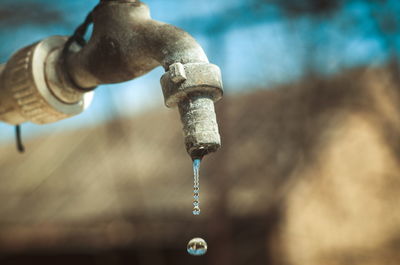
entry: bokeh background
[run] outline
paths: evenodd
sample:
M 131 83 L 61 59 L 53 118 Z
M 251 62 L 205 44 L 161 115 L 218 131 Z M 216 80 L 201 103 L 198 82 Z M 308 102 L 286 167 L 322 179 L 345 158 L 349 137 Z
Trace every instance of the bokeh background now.
M 164 69 L 158 68 L 145 76 L 129 82 L 98 87 L 92 106 L 81 115 L 49 125 L 22 124 L 22 131 L 27 153 L 17 154 L 14 141 L 14 127 L 0 124 L 0 264 L 214 264 L 223 265 L 246 264 L 364 264 L 397 264 L 400 259 L 400 167 L 400 93 L 399 88 L 400 2 L 395 0 L 233 0 L 174 1 L 147 0 L 153 18 L 181 27 L 193 35 L 204 48 L 211 62 L 221 66 L 226 96 L 216 105 L 223 145 L 221 150 L 204 159 L 201 170 L 201 195 L 202 214 L 195 218 L 191 213 L 192 170 L 190 159 L 185 152 L 178 112 L 164 107 L 159 81 Z M 0 61 L 5 62 L 18 49 L 49 36 L 71 34 L 96 4 L 98 0 L 0 0 Z M 191 257 L 186 252 L 186 243 L 194 236 L 202 236 L 209 244 L 209 251 L 204 257 Z

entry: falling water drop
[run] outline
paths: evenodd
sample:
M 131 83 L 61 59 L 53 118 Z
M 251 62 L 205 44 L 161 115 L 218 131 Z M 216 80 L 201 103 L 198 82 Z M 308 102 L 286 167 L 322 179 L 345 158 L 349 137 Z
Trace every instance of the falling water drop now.
M 201 238 L 194 238 L 190 240 L 187 245 L 187 252 L 192 255 L 197 256 L 204 255 L 207 251 L 207 244 L 205 240 Z
M 199 170 L 201 161 L 201 157 L 200 159 L 194 159 L 193 162 L 194 181 L 193 198 L 193 215 L 199 215 L 201 211 L 199 205 L 200 205 L 199 198 L 200 183 L 199 182 Z M 187 249 L 188 253 L 194 256 L 198 256 L 203 255 L 207 252 L 207 244 L 205 240 L 201 238 L 192 238 L 187 245 Z
M 201 211 L 199 207 L 200 206 L 194 206 L 193 211 L 193 215 L 199 215 Z
M 199 215 L 201 210 L 200 211 L 199 203 L 200 205 L 199 198 L 199 190 L 200 186 L 199 179 L 199 171 L 201 159 L 194 159 L 193 162 L 194 181 L 194 185 L 193 202 L 193 215 Z

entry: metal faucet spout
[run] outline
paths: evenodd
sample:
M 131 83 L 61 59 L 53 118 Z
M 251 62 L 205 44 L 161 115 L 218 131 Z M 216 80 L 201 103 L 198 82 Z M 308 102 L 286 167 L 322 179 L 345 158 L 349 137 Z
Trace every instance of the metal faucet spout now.
M 163 66 L 166 72 L 161 79 L 161 83 L 166 106 L 171 107 L 178 106 L 181 116 L 185 138 L 185 143 L 187 151 L 192 158 L 198 158 L 204 155 L 217 150 L 220 146 L 220 138 L 216 121 L 214 107 L 214 102 L 219 100 L 222 96 L 223 91 L 220 70 L 216 65 L 210 64 L 206 55 L 201 47 L 192 36 L 179 28 L 151 19 L 148 7 L 143 2 L 132 0 L 103 0 L 93 13 L 93 20 L 94 24 L 93 33 L 87 45 L 77 52 L 71 51 L 67 58 L 66 71 L 74 83 L 83 90 L 102 84 L 124 82 L 143 75 L 159 65 Z

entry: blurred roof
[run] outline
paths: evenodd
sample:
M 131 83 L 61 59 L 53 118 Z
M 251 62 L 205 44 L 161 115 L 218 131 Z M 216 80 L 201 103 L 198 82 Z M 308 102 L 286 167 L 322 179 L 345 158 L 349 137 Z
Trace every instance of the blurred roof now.
M 370 109 L 373 98 L 362 96 L 369 91 L 385 91 L 375 89 L 387 76 L 386 72 L 378 69 L 357 69 L 328 80 L 309 78 L 302 83 L 280 88 L 272 91 L 261 91 L 250 94 L 224 98 L 217 106 L 224 146 L 220 151 L 205 158 L 201 170 L 201 198 L 202 214 L 195 222 L 191 213 L 192 193 L 192 175 L 191 162 L 184 150 L 182 133 L 177 111 L 157 109 L 134 118 L 116 119 L 102 125 L 70 132 L 49 135 L 28 142 L 26 154 L 18 154 L 13 145 L 4 146 L 0 155 L 0 248 L 29 248 L 48 245 L 67 246 L 76 244 L 97 247 L 134 242 L 160 244 L 179 235 L 186 237 L 194 231 L 202 231 L 201 227 L 221 211 L 233 218 L 247 218 L 263 216 L 280 200 L 281 191 L 296 171 L 312 162 L 320 147 L 320 140 L 331 121 L 337 122 L 344 112 L 356 112 L 365 108 Z M 110 238 L 110 242 L 99 239 Z

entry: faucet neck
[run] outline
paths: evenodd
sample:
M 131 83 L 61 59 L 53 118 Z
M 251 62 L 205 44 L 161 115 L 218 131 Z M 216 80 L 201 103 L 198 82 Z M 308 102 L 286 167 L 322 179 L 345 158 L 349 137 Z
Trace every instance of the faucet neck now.
M 93 13 L 94 28 L 90 41 L 80 52 L 68 55 L 67 70 L 75 83 L 82 88 L 93 87 L 102 84 L 118 83 L 130 80 L 145 74 L 157 66 L 162 65 L 166 71 L 171 64 L 178 62 L 183 64 L 190 63 L 208 63 L 208 59 L 200 45 L 187 33 L 173 26 L 160 22 L 151 19 L 149 8 L 143 3 L 139 1 L 124 1 L 123 3 L 119 0 L 104 0 L 101 4 Z

